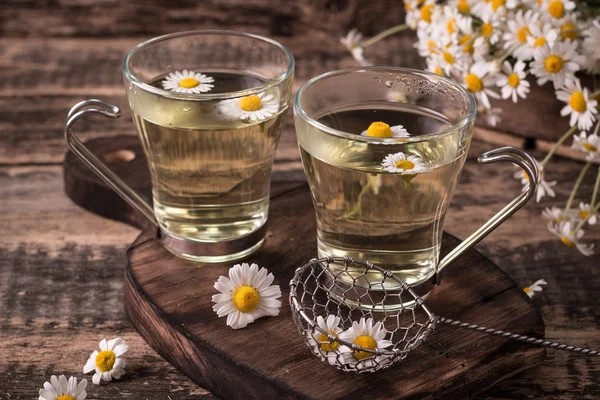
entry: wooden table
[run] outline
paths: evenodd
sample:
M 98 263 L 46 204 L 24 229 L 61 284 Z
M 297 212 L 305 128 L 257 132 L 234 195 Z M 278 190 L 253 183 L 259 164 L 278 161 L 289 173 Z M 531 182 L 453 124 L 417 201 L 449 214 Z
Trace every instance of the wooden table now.
M 61 164 L 65 149 L 61 130 L 69 107 L 83 99 L 95 97 L 120 105 L 125 111 L 121 120 L 82 122 L 78 130 L 84 138 L 134 133 L 121 82 L 120 65 L 125 53 L 139 42 L 162 33 L 212 27 L 226 27 L 269 35 L 289 46 L 297 58 L 297 85 L 318 73 L 355 64 L 336 39 L 349 28 L 357 24 L 365 33 L 374 33 L 401 20 L 402 11 L 391 1 L 376 2 L 354 1 L 283 2 L 278 6 L 266 0 L 243 2 L 234 0 L 188 1 L 166 7 L 157 0 L 137 9 L 130 3 L 114 1 L 65 3 L 59 8 L 49 8 L 44 1 L 7 2 L 0 8 L 0 129 L 0 322 L 0 399 L 33 398 L 51 374 L 81 375 L 82 366 L 101 338 L 121 336 L 130 344 L 127 373 L 120 381 L 87 390 L 91 398 L 178 399 L 210 399 L 212 395 L 189 380 L 150 349 L 130 325 L 124 314 L 122 288 L 126 249 L 139 233 L 134 228 L 86 213 L 64 195 Z M 531 203 L 477 246 L 524 287 L 542 277 L 548 281 L 547 287 L 533 299 L 545 318 L 547 338 L 595 348 L 600 348 L 600 272 L 598 255 L 588 258 L 564 247 L 548 232 L 539 212 L 554 202 L 544 199 L 540 204 Z M 446 231 L 462 239 L 467 236 L 521 190 L 509 165 L 477 166 L 476 155 L 495 146 L 488 141 L 496 136 L 493 132 L 479 130 L 447 218 Z M 600 361 L 550 350 L 544 364 L 500 383 L 479 398 L 598 398 L 600 394 Z M 276 180 L 303 179 L 292 122 L 289 118 L 280 142 L 274 167 Z M 418 65 L 419 59 L 410 48 L 411 38 L 397 38 L 386 45 L 407 50 L 390 52 L 384 45 L 373 50 L 375 58 L 394 65 Z M 581 167 L 576 161 L 557 159 L 548 170 L 549 178 L 573 182 Z M 584 182 L 580 193 L 589 199 L 593 183 L 591 178 Z M 564 202 L 570 189 L 569 184 L 558 186 L 557 197 Z M 599 241 L 598 229 L 588 239 Z

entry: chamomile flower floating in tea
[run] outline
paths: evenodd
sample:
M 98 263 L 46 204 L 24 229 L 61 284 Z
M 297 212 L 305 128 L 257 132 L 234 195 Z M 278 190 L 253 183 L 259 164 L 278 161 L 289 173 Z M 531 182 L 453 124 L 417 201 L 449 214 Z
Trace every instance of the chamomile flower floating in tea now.
M 272 285 L 275 276 L 256 264 L 235 264 L 229 271 L 229 278 L 220 276 L 214 286 L 220 293 L 212 296 L 212 300 L 215 304 L 213 309 L 219 317 L 227 316 L 226 324 L 234 329 L 243 328 L 257 319 L 264 316 L 275 316 L 279 314 L 281 291 L 279 285 Z
M 67 380 L 63 374 L 58 377 L 52 374 L 50 382 L 44 382 L 44 389 L 39 389 L 39 400 L 83 400 L 88 396 L 85 390 L 87 385 L 87 380 L 83 379 L 78 383 L 76 377 L 71 377 Z
M 526 73 L 524 70 L 526 65 L 523 61 L 518 60 L 513 67 L 508 61 L 505 61 L 502 68 L 502 74 L 496 83 L 501 89 L 502 98 L 505 99 L 512 98 L 513 102 L 517 103 L 517 97 L 526 98 L 529 91 L 530 84 L 526 79 Z
M 178 71 L 169 73 L 169 75 L 161 82 L 164 89 L 179 93 L 194 93 L 196 94 L 210 91 L 215 86 L 213 85 L 214 79 L 213 78 L 201 73 L 197 73 L 193 71 L 184 70 L 181 72 Z
M 562 243 L 567 246 L 573 248 L 577 248 L 584 256 L 591 256 L 593 253 L 594 244 L 587 245 L 579 242 L 584 235 L 584 231 L 582 229 L 572 230 L 575 228 L 572 222 L 566 221 L 568 222 L 560 222 L 555 224 L 551 223 L 548 224 L 548 230 L 553 234 L 559 237 Z
M 323 359 L 327 359 L 328 363 L 334 366 L 337 361 L 338 355 L 335 351 L 339 348 L 339 343 L 335 341 L 331 342 L 327 336 L 314 329 L 313 331 L 309 332 L 309 342 L 316 348 Z M 317 316 L 317 323 L 318 327 L 335 336 L 337 338 L 342 331 L 340 327 L 340 318 L 334 315 L 329 315 L 326 320 L 321 316 Z
M 547 283 L 544 279 L 540 279 L 535 282 L 531 285 L 527 287 L 526 287 L 522 290 L 531 298 L 534 296 L 535 292 L 540 292 L 543 290 L 542 285 L 546 285 Z
M 390 154 L 385 157 L 382 163 L 383 169 L 384 171 L 401 174 L 412 175 L 426 171 L 427 167 L 424 161 L 421 157 L 414 155 L 407 155 L 399 151 L 398 153 Z
M 380 349 L 384 349 L 390 347 L 393 343 L 385 338 L 389 332 L 383 326 L 381 322 L 374 323 L 373 319 L 362 317 L 359 322 L 353 321 L 352 326 L 347 330 L 339 334 L 339 338 L 347 342 L 355 344 L 365 349 L 373 350 Z M 354 364 L 358 370 L 371 367 L 375 364 L 379 364 L 384 363 L 389 356 L 380 356 L 364 351 L 354 351 L 347 346 L 340 346 L 339 350 L 343 357 L 344 364 Z
M 597 220 L 597 210 L 592 208 L 590 204 L 586 203 L 580 202 L 578 216 L 581 221 L 587 221 L 588 225 L 592 225 L 596 224 Z
M 113 379 L 120 379 L 125 372 L 126 360 L 122 357 L 128 352 L 128 345 L 120 338 L 116 338 L 110 340 L 102 339 L 99 344 L 100 352 L 94 351 L 90 356 L 83 369 L 84 375 L 93 371 L 97 372 L 92 377 L 92 384 L 99 385 L 101 380 L 106 381 L 110 381 Z
M 406 129 L 401 125 L 391 126 L 386 123 L 379 121 L 370 124 L 367 130 L 363 131 L 360 135 L 365 136 L 379 138 L 405 138 L 410 136 Z
M 265 91 L 257 95 L 252 95 L 239 98 L 225 100 L 219 103 L 217 107 L 219 112 L 227 118 L 234 119 L 239 119 L 252 122 L 264 120 L 272 117 L 279 111 L 279 105 L 275 96 L 269 94 L 265 96 Z
M 565 87 L 556 92 L 556 97 L 560 100 L 568 104 L 561 109 L 561 116 L 565 116 L 570 115 L 570 126 L 577 125 L 580 130 L 587 130 L 591 128 L 595 119 L 594 114 L 598 113 L 597 106 L 598 102 L 590 98 L 588 88 L 582 88 L 579 79 L 567 80 Z

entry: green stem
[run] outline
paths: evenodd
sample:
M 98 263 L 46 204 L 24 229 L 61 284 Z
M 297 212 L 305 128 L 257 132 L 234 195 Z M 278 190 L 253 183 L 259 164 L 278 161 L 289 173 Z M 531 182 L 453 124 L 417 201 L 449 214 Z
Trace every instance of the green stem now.
M 366 193 L 372 186 L 372 181 L 368 180 L 366 184 L 363 187 L 360 193 L 359 194 L 355 207 L 351 210 L 344 214 L 340 217 L 337 219 L 348 218 L 355 215 L 360 215 L 362 206 L 362 199 L 363 197 Z
M 403 25 L 398 25 L 383 31 L 369 39 L 362 42 L 358 45 L 363 48 L 366 48 L 387 37 L 394 34 L 410 28 L 407 24 L 401 24 Z
M 541 168 L 542 167 L 547 163 L 558 149 L 562 143 L 566 140 L 574 133 L 577 128 L 577 124 L 568 130 L 558 141 L 542 161 L 540 164 Z
M 576 194 L 577 191 L 587 171 L 591 165 L 591 162 L 588 161 L 581 171 L 579 176 L 577 179 L 570 195 L 567 203 L 565 207 L 565 212 L 569 211 Z
M 580 222 L 577 226 L 571 233 L 573 235 L 579 230 L 582 228 L 589 218 L 597 212 L 600 208 L 600 204 L 599 204 L 595 206 L 597 207 L 590 208 L 590 212 L 587 217 Z
M 600 130 L 600 119 L 596 124 L 593 134 L 598 134 Z
M 590 202 L 590 206 L 593 207 L 597 205 L 596 203 L 596 199 L 599 191 L 600 191 L 600 166 L 598 169 L 598 172 L 595 184 L 593 191 L 592 198 Z

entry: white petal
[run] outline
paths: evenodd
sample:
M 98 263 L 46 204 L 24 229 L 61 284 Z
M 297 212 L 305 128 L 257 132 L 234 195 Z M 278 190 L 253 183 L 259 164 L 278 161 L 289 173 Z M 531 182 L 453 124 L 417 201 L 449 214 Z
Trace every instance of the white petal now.
M 52 391 L 45 389 L 40 389 L 39 392 L 40 399 L 47 400 L 57 400 L 55 399 L 59 396 L 57 394 Z
M 85 390 L 87 386 L 87 379 L 82 379 L 81 381 L 76 388 L 76 389 L 73 394 L 76 396 L 77 396 L 77 400 L 80 400 L 79 395 L 85 393 Z
M 92 383 L 95 385 L 99 385 L 101 380 L 102 374 L 101 372 L 98 372 L 94 374 L 92 378 Z
M 107 342 L 105 338 L 104 338 L 100 341 L 99 346 L 99 348 L 103 351 L 107 350 Z
M 83 368 L 83 373 L 86 374 L 95 370 L 96 368 L 96 366 L 95 357 L 90 357 L 87 361 Z
M 117 358 L 115 361 L 113 368 L 113 369 L 118 368 L 124 369 L 126 366 L 126 360 L 123 358 Z
M 112 376 L 110 371 L 108 372 L 102 372 L 102 380 L 107 381 L 112 381 Z

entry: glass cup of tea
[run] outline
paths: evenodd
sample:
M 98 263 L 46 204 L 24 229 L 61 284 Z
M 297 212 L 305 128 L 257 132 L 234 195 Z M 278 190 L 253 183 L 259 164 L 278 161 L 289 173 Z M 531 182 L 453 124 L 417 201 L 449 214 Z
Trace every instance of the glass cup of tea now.
M 118 107 L 96 100 L 83 101 L 71 109 L 65 130 L 66 139 L 73 152 L 89 166 L 108 184 L 159 228 L 161 241 L 166 248 L 177 256 L 201 262 L 225 262 L 245 257 L 259 248 L 264 240 L 269 206 L 270 177 L 276 147 L 291 98 L 294 67 L 294 58 L 286 48 L 271 39 L 255 35 L 230 31 L 190 31 L 162 36 L 142 43 L 129 52 L 123 63 L 124 84 L 135 124 L 147 158 L 152 180 L 153 206 L 149 205 L 82 145 L 70 128 L 76 121 L 87 114 L 100 114 L 111 117 L 119 117 Z
M 296 94 L 294 105 L 296 132 L 302 160 L 312 195 L 317 219 L 318 257 L 349 257 L 359 260 L 367 260 L 392 272 L 421 295 L 426 295 L 438 280 L 441 270 L 490 232 L 530 199 L 534 192 L 537 176 L 535 161 L 520 149 L 504 148 L 482 154 L 480 162 L 511 161 L 524 168 L 530 178 L 530 186 L 510 204 L 440 262 L 440 250 L 444 219 L 467 155 L 472 136 L 476 107 L 473 97 L 458 84 L 434 74 L 410 69 L 387 67 L 363 67 L 326 73 L 308 81 Z M 369 276 L 362 270 L 335 278 L 354 286 L 369 286 Z M 384 290 L 393 290 L 397 282 L 383 279 Z M 382 278 L 373 276 L 372 282 L 381 282 Z M 372 293 L 377 287 L 368 287 Z

